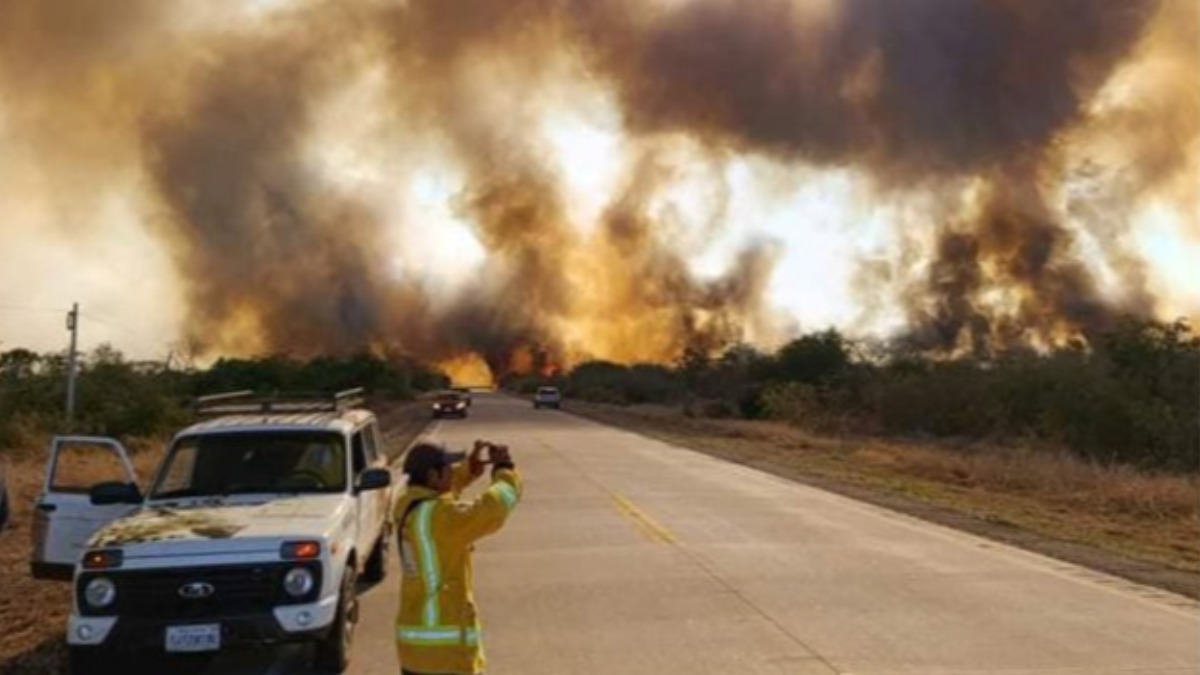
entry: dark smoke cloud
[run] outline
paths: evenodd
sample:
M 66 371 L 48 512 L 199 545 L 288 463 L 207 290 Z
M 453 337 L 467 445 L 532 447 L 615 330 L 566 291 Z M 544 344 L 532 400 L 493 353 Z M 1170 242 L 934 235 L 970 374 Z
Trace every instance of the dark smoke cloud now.
M 1172 110 L 1175 93 L 1100 123 L 1088 115 L 1097 93 L 1146 38 L 1148 21 L 1165 13 L 1157 0 L 1024 2 L 1020 0 L 854 0 L 803 3 L 786 0 L 515 0 L 307 2 L 232 26 L 187 28 L 199 15 L 185 3 L 8 0 L 0 5 L 0 79 L 5 123 L 18 128 L 37 164 L 84 191 L 106 185 L 105 163 L 140 176 L 147 188 L 151 227 L 171 248 L 187 298 L 186 338 L 201 351 L 281 350 L 306 355 L 369 348 L 436 360 L 476 353 L 496 372 L 599 357 L 670 360 L 688 348 L 716 349 L 771 329 L 772 315 L 764 298 L 779 251 L 773 243 L 754 242 L 716 279 L 700 279 L 690 271 L 683 239 L 654 203 L 672 184 L 672 160 L 652 150 L 662 137 L 686 137 L 718 169 L 731 157 L 765 154 L 782 166 L 844 167 L 868 178 L 877 199 L 918 192 L 953 205 L 967 180 L 977 183 L 975 202 L 901 234 L 904 262 L 927 259 L 919 276 L 881 264 L 888 285 L 902 284 L 907 343 L 929 351 L 978 353 L 1090 335 L 1121 313 L 1153 303 L 1135 260 L 1105 252 L 1128 276 L 1129 291 L 1116 301 L 1101 293 L 1055 203 L 1054 184 L 1082 171 L 1062 159 L 1071 141 L 1089 143 L 1108 130 L 1123 136 Z M 307 156 L 322 104 L 348 81 L 370 70 L 383 70 L 390 92 L 375 114 L 387 120 L 397 155 L 427 149 L 446 157 L 464 176 L 454 206 L 486 251 L 486 261 L 460 294 L 443 298 L 389 265 L 389 230 L 426 225 L 390 222 L 374 198 L 333 180 Z M 581 84 L 610 90 L 624 123 L 628 172 L 597 223 L 572 223 L 562 180 L 538 121 Z M 1134 177 L 1097 181 L 1105 195 L 1124 184 L 1145 192 L 1177 179 L 1197 125 L 1173 122 L 1180 144 L 1164 135 L 1142 153 Z M 709 235 L 725 221 L 729 187 L 716 179 Z M 1077 203 L 1067 206 L 1096 232 L 1107 225 Z M 929 251 L 912 252 L 929 230 L 938 233 Z
M 204 58 L 183 73 L 185 96 L 164 110 L 148 111 L 139 122 L 139 140 L 144 149 L 146 170 L 167 211 L 158 224 L 171 243 L 186 284 L 189 313 L 185 335 L 197 349 L 229 348 L 255 339 L 268 349 L 305 354 L 348 351 L 388 343 L 401 315 L 419 326 L 425 308 L 417 293 L 385 276 L 387 265 L 378 216 L 352 195 L 342 194 L 307 168 L 301 152 L 310 133 L 314 105 L 355 66 L 346 47 L 359 37 L 338 16 L 298 16 L 303 30 L 215 39 Z
M 953 353 L 966 350 L 977 356 L 988 356 L 1001 351 L 1051 344 L 1061 337 L 1090 336 L 1111 327 L 1120 309 L 1103 300 L 1089 271 L 1070 253 L 1074 238 L 1055 222 L 1036 185 L 1026 176 L 1014 175 L 990 181 L 981 200 L 981 211 L 974 221 L 945 227 L 938 236 L 925 280 L 905 297 L 912 328 L 900 339 L 908 348 Z M 1003 291 L 999 298 L 988 298 L 989 291 Z
M 1160 3 L 1150 0 L 1115 3 L 1073 0 L 1044 3 L 991 0 L 845 0 L 822 10 L 783 0 L 743 3 L 726 0 L 696 0 L 657 13 L 633 12 L 634 2 L 578 2 L 588 21 L 600 26 L 591 45 L 591 57 L 615 82 L 629 126 L 645 133 L 684 130 L 714 145 L 818 165 L 853 166 L 865 169 L 881 191 L 918 186 L 933 189 L 948 178 L 975 175 L 988 182 L 988 200 L 973 222 L 944 224 L 925 281 L 910 289 L 906 301 L 911 327 L 906 343 L 947 353 L 966 348 L 978 354 L 1036 342 L 1047 345 L 1063 335 L 1087 336 L 1105 328 L 1119 311 L 1148 311 L 1145 305 L 1114 306 L 1102 299 L 1088 269 L 1073 256 L 1071 235 L 1046 205 L 1036 177 L 1060 136 L 1083 118 L 1086 104 L 1131 50 Z M 1016 306 L 1003 313 L 983 302 L 983 293 L 1004 288 Z
M 867 165 L 879 179 L 903 183 L 1002 164 L 1044 147 L 1063 127 L 1078 117 L 1080 106 L 1130 47 L 1157 4 L 1155 0 L 1109 3 L 1081 0 L 1035 3 L 992 0 L 846 0 L 821 4 L 774 0 L 746 3 L 733 0 L 693 0 L 659 12 L 637 11 L 636 0 L 578 0 L 572 4 L 582 18 L 594 62 L 615 81 L 629 126 L 638 131 L 682 130 L 740 150 L 765 152 L 809 163 Z
M 532 353 L 535 367 L 586 356 L 564 338 L 561 327 L 581 319 L 589 323 L 593 345 L 604 345 L 606 354 L 669 360 L 691 344 L 719 347 L 740 339 L 760 302 L 774 259 L 752 248 L 730 273 L 745 280 L 708 283 L 696 279 L 682 258 L 669 252 L 670 242 L 656 235 L 665 229 L 646 214 L 646 202 L 660 183 L 647 161 L 636 163 L 630 185 L 608 209 L 595 239 L 580 234 L 567 216 L 561 184 L 533 129 L 537 106 L 550 103 L 541 97 L 555 61 L 546 57 L 563 44 L 566 28 L 561 16 L 542 2 L 472 3 L 467 6 L 420 0 L 396 8 L 387 23 L 393 28 L 388 54 L 402 105 L 439 134 L 466 173 L 466 185 L 457 202 L 490 256 L 478 281 L 444 317 L 443 332 L 463 347 L 482 355 L 495 372 L 512 366 L 514 357 Z M 571 278 L 583 270 L 606 291 L 600 303 L 577 297 L 580 285 Z M 512 93 L 491 101 L 480 92 L 476 72 L 488 67 L 497 88 Z

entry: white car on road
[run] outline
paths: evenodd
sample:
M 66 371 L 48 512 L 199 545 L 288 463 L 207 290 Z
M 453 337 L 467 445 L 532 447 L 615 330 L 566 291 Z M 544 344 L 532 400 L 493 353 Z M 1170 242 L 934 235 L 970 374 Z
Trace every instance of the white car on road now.
M 67 631 L 73 673 L 114 672 L 114 664 L 135 653 L 140 658 L 177 654 L 209 654 L 234 646 L 313 642 L 316 667 L 338 673 L 346 667 L 357 617 L 357 580 L 380 581 L 385 573 L 393 482 L 375 416 L 362 408 L 357 389 L 322 402 L 248 399 L 246 392 L 202 399 L 201 413 L 211 417 L 180 432 L 171 443 L 146 495 L 141 495 L 127 453 L 116 440 L 62 436 L 52 442 L 44 491 L 36 502 L 34 576 L 72 579 L 74 595 Z M 89 453 L 113 453 L 127 472 L 127 481 L 100 483 L 86 490 L 58 488 L 62 458 L 83 448 Z

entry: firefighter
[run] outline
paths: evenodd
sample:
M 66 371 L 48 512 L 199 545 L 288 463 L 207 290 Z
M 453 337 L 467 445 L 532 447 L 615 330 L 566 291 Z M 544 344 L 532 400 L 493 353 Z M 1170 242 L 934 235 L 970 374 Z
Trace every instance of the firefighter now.
M 410 484 L 396 506 L 395 514 L 403 575 L 396 636 L 402 675 L 476 675 L 483 672 L 485 664 L 480 627 L 473 596 L 472 552 L 476 541 L 500 529 L 521 498 L 521 483 L 507 446 L 477 440 L 468 458 L 431 443 L 420 443 L 408 451 L 403 467 Z M 461 491 L 482 475 L 488 463 L 492 465 L 491 485 L 480 497 L 470 502 L 460 500 Z

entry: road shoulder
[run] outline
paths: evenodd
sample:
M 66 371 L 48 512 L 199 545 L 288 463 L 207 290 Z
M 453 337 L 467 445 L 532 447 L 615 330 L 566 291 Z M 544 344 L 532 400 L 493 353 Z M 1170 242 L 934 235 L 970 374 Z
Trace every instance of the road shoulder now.
M 1200 572 L 1192 561 L 1195 551 L 1187 551 L 1166 563 L 1160 550 L 1142 556 L 1113 549 L 1116 536 L 1103 537 L 1107 547 L 1096 545 L 1089 540 L 1093 530 L 1104 533 L 1105 523 L 1089 514 L 1073 514 L 1025 495 L 1007 495 L 971 489 L 914 476 L 897 476 L 895 472 L 818 452 L 797 452 L 797 448 L 767 434 L 759 437 L 740 428 L 723 429 L 720 425 L 700 424 L 659 415 L 647 415 L 619 407 L 571 401 L 566 410 L 581 417 L 617 427 L 804 484 L 1105 573 L 1200 600 Z M 1129 541 L 1127 549 L 1138 550 L 1139 541 Z M 1117 539 L 1116 548 L 1121 549 L 1126 542 Z M 1122 539 L 1131 535 L 1122 530 Z

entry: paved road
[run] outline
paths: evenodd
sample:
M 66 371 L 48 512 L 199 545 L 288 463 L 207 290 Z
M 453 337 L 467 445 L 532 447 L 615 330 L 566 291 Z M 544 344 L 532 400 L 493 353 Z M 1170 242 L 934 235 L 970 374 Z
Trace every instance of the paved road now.
M 1132 584 L 553 411 L 535 411 L 523 402 L 497 396 L 477 396 L 471 419 L 438 423 L 428 433 L 461 448 L 478 436 L 510 443 L 525 478 L 527 496 L 506 530 L 480 545 L 475 563 L 491 675 L 673 674 L 1034 675 L 1193 675 L 1200 671 L 1200 609 L 1189 600 Z M 351 673 L 361 675 L 397 674 L 391 631 L 398 593 L 394 562 L 388 581 L 367 592 Z M 252 672 L 297 672 L 298 654 L 290 653 Z M 216 672 L 235 672 L 220 663 Z

